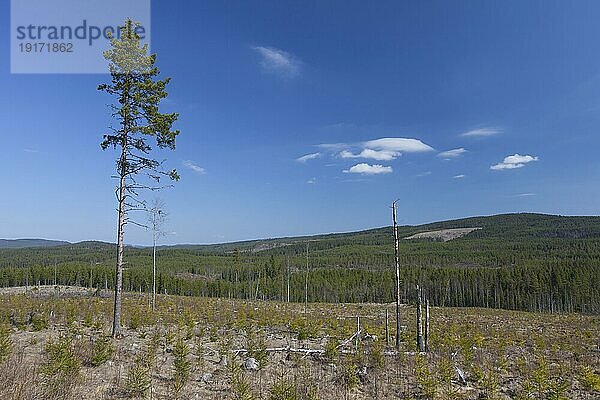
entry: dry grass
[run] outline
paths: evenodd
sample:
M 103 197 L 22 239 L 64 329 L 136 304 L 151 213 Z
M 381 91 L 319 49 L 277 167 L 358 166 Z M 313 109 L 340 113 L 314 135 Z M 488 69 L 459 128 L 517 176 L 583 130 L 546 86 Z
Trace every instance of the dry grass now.
M 385 346 L 384 304 L 310 304 L 308 315 L 303 314 L 303 305 L 268 302 L 249 302 L 218 299 L 160 296 L 157 312 L 149 310 L 145 296 L 126 295 L 124 309 L 125 337 L 113 342 L 114 354 L 101 343 L 110 326 L 111 299 L 98 297 L 67 297 L 41 296 L 0 295 L 0 319 L 7 321 L 11 330 L 12 352 L 0 366 L 0 399 L 111 399 L 128 398 L 135 394 L 155 399 L 389 399 L 393 398 L 488 399 L 526 398 L 545 399 L 597 399 L 600 395 L 595 385 L 600 374 L 600 317 L 570 314 L 554 315 L 480 309 L 432 308 L 431 354 L 415 355 L 415 309 L 403 307 L 403 352 L 395 354 Z M 50 377 L 41 373 L 48 356 L 48 343 L 62 337 L 69 338 L 74 354 L 81 364 L 78 376 L 65 382 L 62 391 L 50 390 L 46 383 Z M 349 338 L 355 331 L 355 315 L 361 315 L 363 336 L 356 352 L 354 342 L 334 352 L 331 345 Z M 145 370 L 149 381 L 149 390 L 132 391 L 132 374 L 138 373 L 142 384 Z M 250 353 L 262 363 L 258 371 L 248 371 L 241 367 Z M 327 355 L 265 350 L 283 348 L 328 350 Z M 467 384 L 459 384 L 455 366 L 465 372 Z M 37 330 L 32 321 L 47 321 L 47 327 Z M 99 358 L 107 362 L 91 363 L 98 351 Z M 234 352 L 242 348 L 249 352 Z

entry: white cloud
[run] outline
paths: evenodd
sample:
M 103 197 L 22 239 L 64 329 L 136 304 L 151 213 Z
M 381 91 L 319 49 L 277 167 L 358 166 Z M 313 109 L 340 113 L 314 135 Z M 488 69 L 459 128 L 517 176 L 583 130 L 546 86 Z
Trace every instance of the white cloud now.
M 202 175 L 206 173 L 206 170 L 195 163 L 195 162 L 187 160 L 183 162 L 183 165 L 187 168 L 191 170 L 200 175 Z
M 465 137 L 487 137 L 495 135 L 502 132 L 502 129 L 498 128 L 490 127 L 486 127 L 488 128 L 481 128 L 468 131 L 461 134 L 460 135 L 460 136 Z
M 372 140 L 362 143 L 363 147 L 365 148 L 382 151 L 386 151 L 403 153 L 416 152 L 422 152 L 433 151 L 434 149 L 428 145 L 417 139 L 407 138 L 379 138 L 381 139 Z
M 385 166 L 378 164 L 371 165 L 366 163 L 360 163 L 353 166 L 349 169 L 342 172 L 347 173 L 360 174 L 367 175 L 384 174 L 393 172 L 392 167 L 388 166 Z
M 420 173 L 415 176 L 418 177 L 425 177 L 433 174 L 432 173 L 431 171 L 426 171 L 421 173 Z
M 260 62 L 261 66 L 265 72 L 273 73 L 283 77 L 294 77 L 300 74 L 302 62 L 291 54 L 282 50 L 273 47 L 255 46 L 251 48 L 256 51 L 261 56 L 261 60 Z
M 321 157 L 321 153 L 317 152 L 318 153 L 313 153 L 307 154 L 297 158 L 296 161 L 299 162 L 304 163 L 310 160 L 316 159 Z
M 490 166 L 490 170 L 498 170 L 515 169 L 520 168 L 524 166 L 528 163 L 539 160 L 539 157 L 535 156 L 514 154 L 510 156 L 505 157 L 504 160 L 500 163 Z
M 405 153 L 434 151 L 434 149 L 430 146 L 417 139 L 409 138 L 382 138 L 363 142 L 351 143 L 326 143 L 317 145 L 317 147 L 327 150 L 334 151 L 347 150 L 351 148 L 358 148 L 362 150 L 368 150 L 370 151 L 364 154 L 373 154 L 374 151 L 381 152 L 398 153 L 398 155 Z
M 417 139 L 407 138 L 382 138 L 363 142 L 351 143 L 328 143 L 316 145 L 320 148 L 330 152 L 338 153 L 338 156 L 342 158 L 358 158 L 371 159 L 379 161 L 389 161 L 394 160 L 399 157 L 404 153 L 412 153 L 433 151 L 434 149 L 430 146 Z
M 334 151 L 339 151 L 345 148 L 347 148 L 353 146 L 347 143 L 325 143 L 323 144 L 319 144 L 315 146 L 317 147 L 325 150 Z
M 524 155 L 514 154 L 516 155 L 509 156 L 504 159 L 503 163 L 514 164 L 528 163 L 533 161 L 537 161 L 540 159 L 536 156 Z
M 461 179 L 465 177 L 465 175 L 463 174 L 458 174 L 460 175 L 456 175 L 451 178 L 455 179 Z
M 394 151 L 384 150 L 374 150 L 369 148 L 362 150 L 359 154 L 355 154 L 350 151 L 346 150 L 342 151 L 339 155 L 343 158 L 359 158 L 372 159 L 380 161 L 385 161 L 394 160 L 402 154 Z
M 356 155 L 351 152 L 352 151 L 346 150 L 344 150 L 338 154 L 342 158 L 359 158 L 360 156 L 361 155 Z
M 513 197 L 527 197 L 536 196 L 536 194 L 534 193 L 520 193 L 522 194 L 518 194 Z
M 463 148 L 456 148 L 458 149 L 454 149 L 446 151 L 440 152 L 437 156 L 445 159 L 456 158 L 467 152 L 468 151 Z
M 417 139 L 394 137 L 392 138 L 382 138 L 362 142 L 348 143 L 327 143 L 316 145 L 328 154 L 332 154 L 345 159 L 370 159 L 380 161 L 391 161 L 396 159 L 404 153 L 413 153 L 435 151 L 432 147 Z M 368 175 L 389 173 L 393 172 L 392 167 L 378 164 L 371 165 L 367 163 L 359 163 L 342 172 Z M 309 155 L 298 158 L 298 161 L 304 162 L 306 159 L 317 158 Z
M 310 178 L 309 181 L 308 179 L 306 183 L 309 184 L 316 184 L 317 180 L 314 176 L 313 178 Z

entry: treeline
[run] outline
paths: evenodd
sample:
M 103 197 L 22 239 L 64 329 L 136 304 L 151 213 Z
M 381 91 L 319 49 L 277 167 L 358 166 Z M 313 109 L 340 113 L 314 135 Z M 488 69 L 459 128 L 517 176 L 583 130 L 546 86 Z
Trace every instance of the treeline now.
M 433 304 L 443 306 L 472 306 L 555 312 L 573 312 L 600 313 L 600 217 L 563 217 L 528 214 L 515 214 L 444 222 L 418 227 L 402 227 L 401 238 L 424 230 L 471 226 L 483 228 L 464 237 L 447 242 L 401 240 L 400 255 L 403 302 L 412 302 L 416 283 L 420 284 Z M 289 295 L 291 301 L 304 301 L 304 287 L 306 276 L 306 249 L 308 244 L 309 285 L 308 298 L 310 302 L 392 302 L 394 298 L 393 250 L 390 227 L 361 232 L 301 238 L 292 238 L 210 246 L 165 247 L 158 251 L 158 292 L 179 295 L 233 297 L 245 299 L 286 300 Z M 48 248 L 0 249 L 0 287 L 44 284 L 76 285 L 96 288 L 113 288 L 115 245 L 97 242 L 84 243 Z M 151 281 L 151 250 L 130 247 L 126 249 L 127 264 L 124 276 L 124 288 L 129 291 L 148 292 Z
M 579 266 L 569 267 L 554 265 L 539 266 L 508 266 L 496 268 L 474 268 L 403 266 L 401 272 L 403 302 L 414 302 L 414 285 L 420 284 L 433 305 L 467 307 L 473 306 L 551 312 L 571 312 L 600 313 L 600 268 L 593 266 Z M 307 270 L 291 266 L 289 272 L 284 260 L 273 257 L 268 261 L 259 265 L 242 265 L 238 267 L 212 267 L 200 265 L 175 273 L 162 270 L 158 275 L 157 286 L 160 293 L 195 296 L 232 297 L 244 299 L 287 300 L 288 276 L 290 301 L 304 302 L 304 286 Z M 392 269 L 315 268 L 308 271 L 309 288 L 308 296 L 309 302 L 392 302 L 394 298 L 394 275 Z M 84 265 L 71 263 L 52 266 L 13 267 L 0 269 L 0 286 L 73 285 L 94 288 L 113 288 L 114 267 L 106 265 Z M 123 287 L 128 291 L 148 293 L 151 285 L 151 274 L 149 268 L 134 267 L 126 269 Z

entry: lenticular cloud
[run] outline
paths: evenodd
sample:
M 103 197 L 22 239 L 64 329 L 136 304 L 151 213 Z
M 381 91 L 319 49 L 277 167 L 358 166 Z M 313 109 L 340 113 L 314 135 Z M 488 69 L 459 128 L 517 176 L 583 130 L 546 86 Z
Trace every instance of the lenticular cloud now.
M 490 166 L 490 170 L 500 170 L 515 169 L 524 167 L 528 163 L 538 161 L 540 157 L 528 155 L 521 155 L 517 153 L 517 154 L 512 155 L 505 157 L 503 161 L 500 163 Z

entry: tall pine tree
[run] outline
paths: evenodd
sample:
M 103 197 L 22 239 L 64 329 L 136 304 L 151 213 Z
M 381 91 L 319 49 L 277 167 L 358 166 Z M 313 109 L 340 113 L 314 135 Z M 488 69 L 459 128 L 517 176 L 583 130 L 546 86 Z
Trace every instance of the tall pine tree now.
M 137 24 L 128 19 L 121 29 L 119 37 L 111 39 L 111 48 L 104 53 L 104 57 L 108 60 L 111 77 L 110 83 L 100 84 L 98 89 L 112 95 L 115 100 L 111 105 L 112 117 L 118 121 L 118 126 L 110 128 L 110 133 L 105 134 L 101 146 L 104 150 L 110 147 L 120 150 L 120 156 L 117 160 L 116 167 L 119 183 L 116 192 L 118 203 L 117 255 L 115 279 L 113 327 L 112 333 L 114 338 L 121 335 L 121 298 L 123 274 L 123 246 L 124 226 L 130 221 L 128 213 L 135 210 L 146 210 L 146 204 L 139 196 L 141 190 L 147 189 L 156 190 L 164 187 L 160 179 L 167 178 L 175 181 L 180 178 L 175 170 L 165 171 L 162 167 L 163 162 L 151 157 L 153 149 L 150 143 L 155 144 L 157 148 L 174 149 L 179 130 L 172 130 L 172 126 L 178 117 L 178 113 L 160 113 L 159 104 L 168 94 L 165 89 L 171 78 L 158 79 L 159 71 L 155 64 L 157 55 L 148 53 L 148 44 L 141 45 L 139 36 L 135 32 Z

